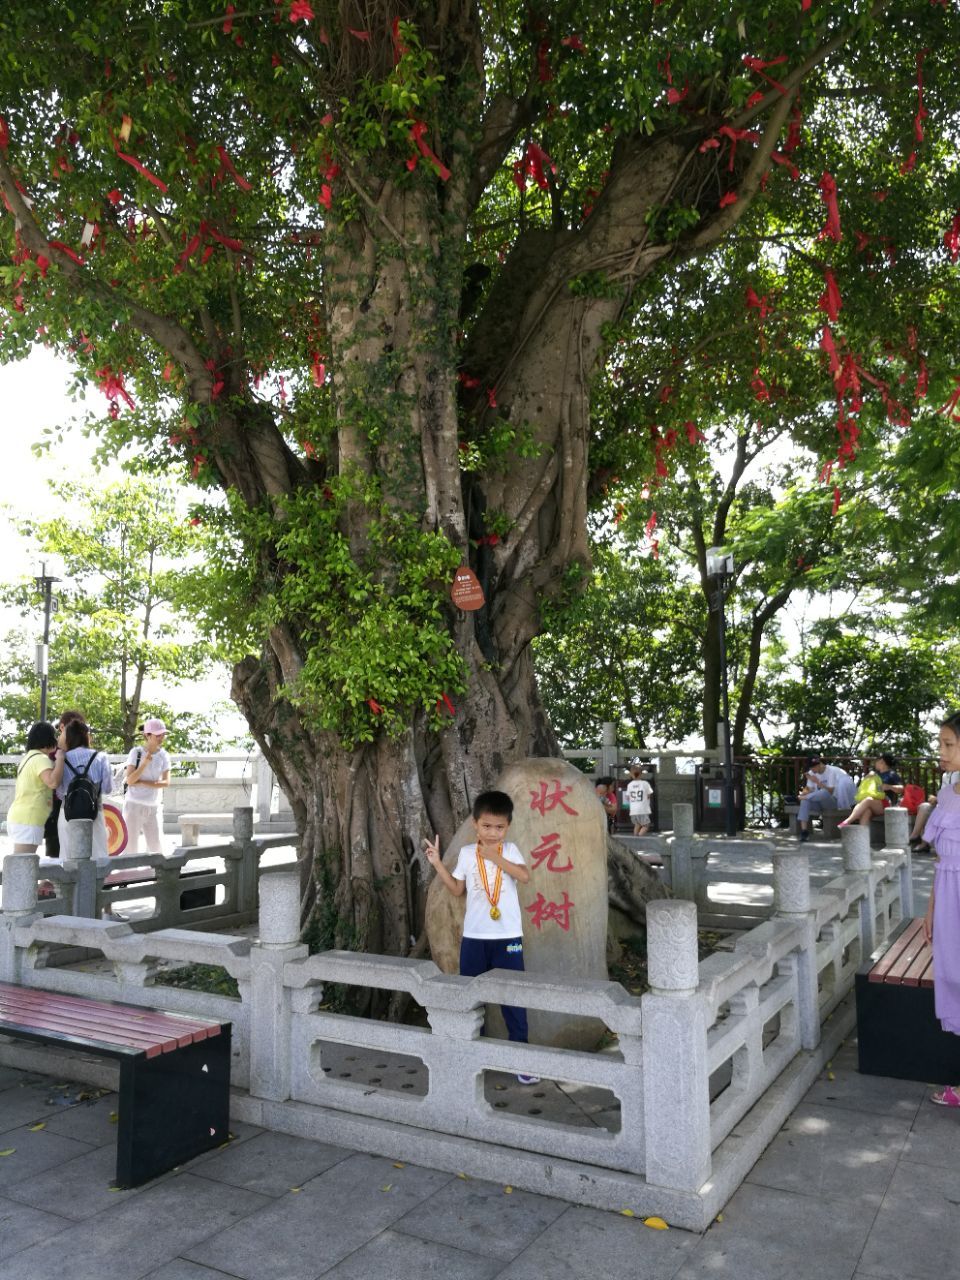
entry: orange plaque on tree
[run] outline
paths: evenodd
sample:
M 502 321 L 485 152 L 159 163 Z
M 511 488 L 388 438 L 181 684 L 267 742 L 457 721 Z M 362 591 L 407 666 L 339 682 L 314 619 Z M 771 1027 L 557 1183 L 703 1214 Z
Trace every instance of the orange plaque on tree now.
M 481 586 L 476 576 L 467 564 L 461 564 L 456 571 L 451 590 L 451 598 L 456 607 L 465 611 L 471 611 L 479 609 L 485 604 L 485 597 Z

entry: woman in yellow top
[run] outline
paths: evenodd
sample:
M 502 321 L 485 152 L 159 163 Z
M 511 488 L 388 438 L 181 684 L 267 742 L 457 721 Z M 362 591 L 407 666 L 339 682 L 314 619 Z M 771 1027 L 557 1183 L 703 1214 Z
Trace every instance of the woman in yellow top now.
M 34 853 L 42 840 L 44 825 L 51 810 L 54 790 L 62 781 L 65 751 L 59 746 L 56 730 L 48 722 L 38 722 L 33 725 L 28 734 L 25 754 L 18 767 L 14 800 L 7 814 L 7 832 L 13 842 L 13 853 Z M 55 759 L 51 759 L 51 752 L 56 749 Z

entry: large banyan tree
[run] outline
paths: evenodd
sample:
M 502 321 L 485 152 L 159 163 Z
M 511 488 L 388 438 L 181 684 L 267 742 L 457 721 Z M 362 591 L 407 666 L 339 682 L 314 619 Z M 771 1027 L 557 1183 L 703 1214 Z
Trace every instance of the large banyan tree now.
M 81 383 L 104 394 L 106 438 L 148 468 L 178 460 L 211 495 L 195 516 L 220 529 L 222 550 L 196 602 L 234 659 L 233 693 L 294 808 L 322 935 L 350 945 L 404 954 L 421 930 L 417 868 L 423 834 L 453 832 L 474 796 L 512 759 L 556 750 L 533 680 L 529 643 L 588 559 L 587 508 L 620 457 L 647 458 L 652 482 L 669 469 L 671 451 L 707 447 L 662 397 L 662 413 L 639 433 L 629 416 L 607 415 L 604 439 L 590 413 L 596 381 L 641 314 L 677 328 L 673 383 L 682 379 L 684 293 L 671 286 L 699 264 L 713 294 L 742 315 L 745 282 L 724 273 L 723 246 L 754 240 L 807 264 L 792 307 L 816 323 L 813 350 L 823 401 L 841 399 L 840 428 L 819 441 L 825 458 L 856 454 L 856 362 L 839 313 L 846 288 L 889 295 L 884 236 L 912 266 L 918 316 L 960 237 L 946 123 L 956 101 L 957 31 L 949 5 L 928 0 L 750 0 L 732 8 L 708 0 L 518 3 L 514 0 L 84 0 L 8 0 L 0 14 L 1 357 L 15 359 L 40 340 L 71 356 Z M 460 565 L 476 573 L 483 607 L 459 610 L 449 592 Z M 934 367 L 919 318 L 907 362 Z

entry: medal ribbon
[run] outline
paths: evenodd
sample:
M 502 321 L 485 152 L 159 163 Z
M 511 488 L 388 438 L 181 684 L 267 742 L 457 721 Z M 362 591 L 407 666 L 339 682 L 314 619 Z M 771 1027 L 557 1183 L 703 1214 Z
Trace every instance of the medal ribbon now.
M 492 909 L 497 909 L 501 891 L 503 875 L 502 867 L 498 866 L 496 874 L 492 894 L 489 884 L 485 863 L 478 846 L 476 854 L 478 871 L 484 890 Z M 498 847 L 498 856 L 502 856 L 502 842 Z

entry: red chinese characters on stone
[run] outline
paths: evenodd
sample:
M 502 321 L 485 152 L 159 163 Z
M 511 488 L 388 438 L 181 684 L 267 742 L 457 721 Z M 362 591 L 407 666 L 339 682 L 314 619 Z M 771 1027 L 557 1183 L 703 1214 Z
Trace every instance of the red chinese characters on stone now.
M 561 902 L 552 902 L 547 900 L 541 891 L 535 901 L 524 909 L 531 913 L 533 925 L 539 930 L 545 922 L 555 921 L 563 931 L 569 931 L 570 925 L 570 914 L 575 904 L 569 898 L 565 891 Z
M 559 806 L 570 816 L 579 816 L 577 811 L 565 803 L 564 799 L 571 791 L 572 787 L 562 787 L 558 779 L 551 779 L 549 783 L 543 779 L 539 781 L 539 791 L 530 791 L 531 803 L 530 808 L 544 816 Z
M 531 857 L 533 861 L 533 869 L 538 871 L 543 864 L 548 872 L 563 873 L 572 870 L 573 865 L 569 857 L 565 865 L 556 865 L 556 859 L 561 850 L 561 839 L 559 833 L 551 833 L 542 837 L 539 845 L 531 851 Z

